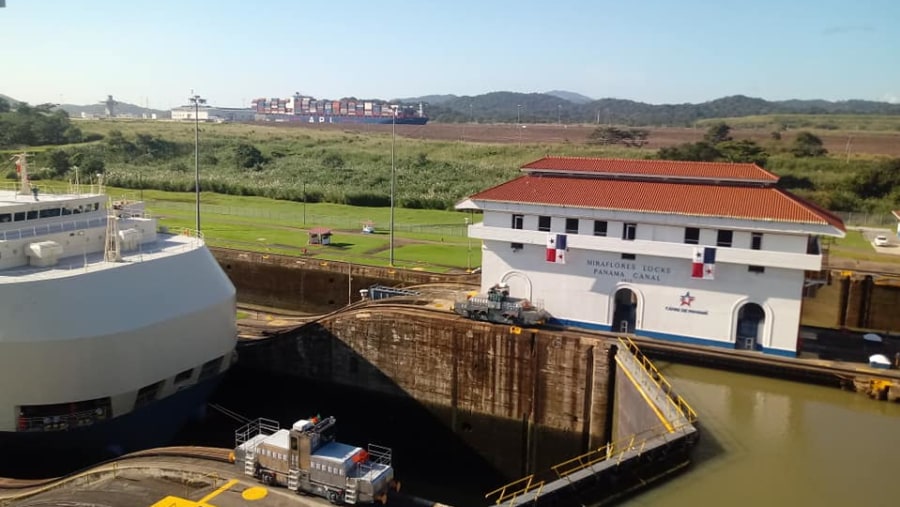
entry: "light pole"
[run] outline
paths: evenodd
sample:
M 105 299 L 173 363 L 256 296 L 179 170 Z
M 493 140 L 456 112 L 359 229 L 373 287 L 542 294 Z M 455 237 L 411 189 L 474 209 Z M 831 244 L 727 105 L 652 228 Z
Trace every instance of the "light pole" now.
M 517 105 L 517 120 L 518 140 L 520 145 L 521 143 L 522 134 L 522 130 L 521 119 L 520 121 L 521 115 L 520 113 L 522 105 Z
M 395 123 L 397 110 L 395 106 L 391 106 L 392 110 L 392 127 L 391 150 L 391 174 L 390 197 L 390 253 L 389 264 L 392 268 L 394 265 L 394 206 L 395 184 Z
M 196 212 L 196 233 L 199 237 L 201 227 L 200 224 L 200 189 L 199 166 L 199 106 L 206 103 L 206 100 L 197 95 L 193 95 L 188 99 L 194 104 L 195 114 L 195 190 Z
M 470 220 L 467 216 L 465 219 L 466 228 L 467 242 L 467 272 L 471 272 L 471 238 L 468 232 L 468 228 Z
M 561 104 L 558 104 L 558 125 L 561 125 Z

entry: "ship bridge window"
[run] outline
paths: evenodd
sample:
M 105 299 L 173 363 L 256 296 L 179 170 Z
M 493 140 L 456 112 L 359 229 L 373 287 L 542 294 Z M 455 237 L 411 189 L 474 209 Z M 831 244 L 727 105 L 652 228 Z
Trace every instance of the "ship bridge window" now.
M 38 212 L 37 210 L 27 211 L 27 217 L 26 215 L 27 220 L 33 220 L 38 218 Z
M 193 373 L 193 369 L 188 369 L 177 374 L 174 381 L 176 384 L 184 382 L 190 379 Z
M 72 210 L 66 207 L 63 207 L 61 210 L 61 214 L 64 216 L 70 215 L 72 214 Z
M 39 217 L 42 218 L 57 217 L 61 215 L 61 212 L 59 208 L 52 208 L 50 209 L 42 209 L 39 213 Z
M 26 216 L 25 212 L 16 212 L 14 215 L 14 221 L 24 221 Z
M 0 223 L 11 222 L 12 220 L 12 214 L 8 213 L 3 213 L 5 214 L 0 214 Z

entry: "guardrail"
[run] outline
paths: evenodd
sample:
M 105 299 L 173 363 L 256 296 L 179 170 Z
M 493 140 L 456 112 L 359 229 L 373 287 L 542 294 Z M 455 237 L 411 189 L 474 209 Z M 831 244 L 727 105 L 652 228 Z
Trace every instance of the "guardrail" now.
M 626 336 L 618 337 L 620 344 L 628 350 L 644 370 L 650 379 L 662 392 L 666 394 L 666 398 L 679 413 L 685 417 L 688 423 L 694 423 L 697 419 L 697 415 L 693 408 L 679 395 L 675 392 L 672 386 L 659 371 L 656 367 L 640 350 L 630 337 Z

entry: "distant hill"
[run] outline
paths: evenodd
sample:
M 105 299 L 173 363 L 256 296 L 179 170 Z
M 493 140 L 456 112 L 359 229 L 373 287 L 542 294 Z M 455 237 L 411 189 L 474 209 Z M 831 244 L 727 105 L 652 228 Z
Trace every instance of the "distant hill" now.
M 440 104 L 459 97 L 451 94 L 446 94 L 444 95 L 429 95 L 418 97 L 396 99 L 392 100 L 404 103 L 419 103 Z
M 554 90 L 550 91 L 544 92 L 545 94 L 561 98 L 575 104 L 584 104 L 595 101 L 595 99 L 586 96 L 575 92 L 560 90 Z
M 147 108 L 128 103 L 120 102 L 115 107 L 115 112 L 117 116 L 136 117 L 140 118 L 145 114 L 157 114 L 157 118 L 166 118 L 170 117 L 170 111 Z M 99 100 L 97 104 L 81 105 L 65 104 L 58 105 L 64 110 L 73 118 L 80 118 L 83 111 L 86 115 L 102 117 L 106 114 L 105 107 Z M 0 98 L 7 100 L 13 106 L 21 101 L 5 95 L 0 94 Z
M 147 115 L 156 114 L 158 118 L 167 118 L 171 115 L 170 111 L 147 108 L 132 104 L 123 102 L 118 102 L 115 106 L 115 112 L 116 116 L 135 117 L 141 118 L 145 113 Z M 65 104 L 60 105 L 61 108 L 68 112 L 71 117 L 76 118 L 81 117 L 82 112 L 90 116 L 104 117 L 106 113 L 105 105 L 99 102 L 96 104 L 83 105 Z
M 577 103 L 546 93 L 491 92 L 483 95 L 450 98 L 437 103 L 426 103 L 426 112 L 433 121 L 446 122 L 483 122 L 564 123 L 607 123 L 640 126 L 688 126 L 699 120 L 714 118 L 737 117 L 771 114 L 824 114 L 900 115 L 900 104 L 860 100 L 853 100 L 832 102 L 823 100 L 796 100 L 772 101 L 740 95 L 725 97 L 697 104 L 649 104 L 630 100 L 605 98 L 584 103 Z

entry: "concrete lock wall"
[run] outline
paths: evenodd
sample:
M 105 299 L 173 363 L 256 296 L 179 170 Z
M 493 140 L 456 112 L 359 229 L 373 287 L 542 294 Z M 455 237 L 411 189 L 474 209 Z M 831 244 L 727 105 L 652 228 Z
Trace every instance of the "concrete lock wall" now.
M 467 444 L 509 478 L 541 470 L 608 441 L 610 365 L 610 341 L 564 336 L 551 331 L 523 330 L 518 334 L 510 327 L 464 321 L 452 317 L 411 312 L 363 309 L 339 314 L 261 346 L 248 347 L 241 354 L 242 365 L 318 381 L 330 382 L 384 395 L 411 397 L 425 406 Z
M 366 289 L 375 284 L 408 286 L 429 283 L 479 283 L 480 274 L 442 274 L 319 260 L 312 257 L 298 257 L 216 248 L 209 248 L 239 292 L 239 302 L 291 310 L 301 310 L 313 313 L 326 313 L 360 300 L 359 289 Z M 349 285 L 347 279 L 348 271 L 351 277 Z

